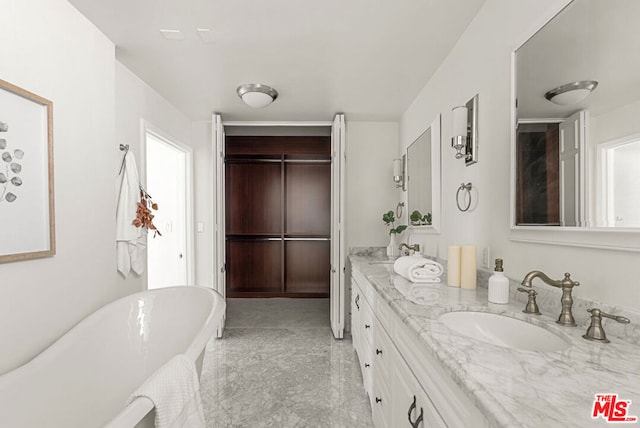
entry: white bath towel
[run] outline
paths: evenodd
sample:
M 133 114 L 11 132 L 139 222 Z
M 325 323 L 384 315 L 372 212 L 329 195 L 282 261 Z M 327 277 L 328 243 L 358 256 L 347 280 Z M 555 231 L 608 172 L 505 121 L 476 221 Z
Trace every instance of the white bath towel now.
M 131 269 L 140 276 L 144 271 L 146 260 L 146 232 L 140 228 L 136 228 L 132 223 L 136 216 L 136 211 L 138 203 L 140 199 L 140 183 L 134 155 L 130 150 L 125 154 L 125 166 L 121 183 L 117 209 L 116 214 L 116 221 L 117 233 L 116 237 L 117 255 L 117 268 L 126 279 Z
M 183 354 L 174 357 L 159 369 L 141 386 L 129 397 L 127 404 L 142 396 L 149 398 L 155 404 L 155 428 L 205 428 L 204 413 L 199 389 L 200 385 L 194 361 L 187 356 Z
M 394 271 L 398 274 L 408 279 L 413 282 L 424 282 L 439 283 L 443 272 L 443 268 L 441 264 L 435 261 L 418 256 L 404 256 L 398 258 L 394 263 Z
M 426 283 L 413 283 L 401 276 L 395 276 L 393 282 L 395 287 L 404 297 L 417 304 L 426 305 L 436 303 L 441 299 L 441 287 L 439 283 L 428 284 Z

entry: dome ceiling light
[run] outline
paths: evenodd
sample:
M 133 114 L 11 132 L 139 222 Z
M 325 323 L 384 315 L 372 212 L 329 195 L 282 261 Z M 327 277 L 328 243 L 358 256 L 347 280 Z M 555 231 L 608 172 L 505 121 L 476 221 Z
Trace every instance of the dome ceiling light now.
M 267 106 L 273 102 L 277 98 L 278 94 L 276 90 L 269 86 L 261 84 L 243 84 L 238 87 L 236 91 L 238 95 L 244 103 L 253 108 L 262 108 Z
M 545 98 L 551 102 L 558 105 L 570 105 L 578 103 L 583 100 L 597 87 L 598 83 L 597 81 L 590 80 L 586 81 L 577 81 L 560 86 L 549 91 L 545 94 Z

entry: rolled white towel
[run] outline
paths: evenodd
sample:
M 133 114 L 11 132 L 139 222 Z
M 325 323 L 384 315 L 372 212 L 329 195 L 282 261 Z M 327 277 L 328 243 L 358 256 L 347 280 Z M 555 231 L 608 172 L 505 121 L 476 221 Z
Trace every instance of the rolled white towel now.
M 404 256 L 398 258 L 394 263 L 394 271 L 398 274 L 408 279 L 413 282 L 430 282 L 439 283 L 443 272 L 443 268 L 441 264 L 435 261 L 418 256 Z

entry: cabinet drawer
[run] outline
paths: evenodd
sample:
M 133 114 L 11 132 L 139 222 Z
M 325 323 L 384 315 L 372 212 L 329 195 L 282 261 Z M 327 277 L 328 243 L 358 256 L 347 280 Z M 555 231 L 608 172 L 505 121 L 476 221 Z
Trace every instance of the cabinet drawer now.
M 391 378 L 390 374 L 393 366 L 393 360 L 398 358 L 395 348 L 386 332 L 378 322 L 376 322 L 373 338 L 372 356 L 375 366 L 375 371 L 380 374 L 384 381 L 388 384 Z
M 385 427 L 397 427 L 391 423 L 392 400 L 392 396 L 390 393 L 388 383 L 381 376 L 380 372 L 374 369 L 373 377 L 372 392 L 370 395 L 373 421 L 376 428 Z
M 368 281 L 360 271 L 360 270 L 355 267 L 352 270 L 352 279 L 359 287 L 366 300 L 371 304 L 373 304 L 373 301 L 375 292 L 373 288 Z
M 363 385 L 366 393 L 371 397 L 372 393 L 373 377 L 372 356 L 370 348 L 366 347 L 361 349 L 359 353 L 359 359 L 360 365 L 363 381 Z

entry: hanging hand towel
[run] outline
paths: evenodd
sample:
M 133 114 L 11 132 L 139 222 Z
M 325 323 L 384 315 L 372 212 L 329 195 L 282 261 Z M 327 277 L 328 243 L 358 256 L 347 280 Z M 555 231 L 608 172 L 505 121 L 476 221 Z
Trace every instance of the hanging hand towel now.
M 397 259 L 394 263 L 394 271 L 398 274 L 408 279 L 413 282 L 424 282 L 439 283 L 443 272 L 443 268 L 441 264 L 432 260 L 417 256 L 404 256 Z
M 139 275 L 143 273 L 145 265 L 146 253 L 146 234 L 144 230 L 136 227 L 132 224 L 136 216 L 136 211 L 138 203 L 140 199 L 140 183 L 134 155 L 130 150 L 125 154 L 125 166 L 121 183 L 116 216 L 116 221 L 117 233 L 116 237 L 117 245 L 117 268 L 126 279 L 131 269 Z
M 155 408 L 155 428 L 205 428 L 204 415 L 200 392 L 200 385 L 195 364 L 188 356 L 183 354 L 174 357 L 159 369 L 142 385 L 130 396 L 126 404 L 128 405 L 138 397 L 144 396 L 153 401 Z

